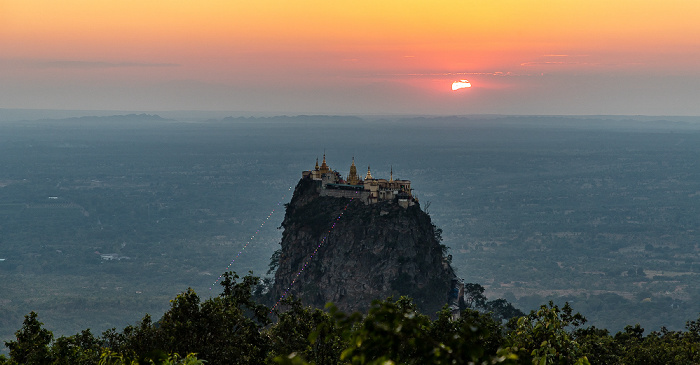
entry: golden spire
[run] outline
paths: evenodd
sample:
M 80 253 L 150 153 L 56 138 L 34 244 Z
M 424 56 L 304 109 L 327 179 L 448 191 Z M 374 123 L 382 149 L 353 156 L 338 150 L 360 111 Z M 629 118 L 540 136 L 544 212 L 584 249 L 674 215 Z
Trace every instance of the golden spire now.
M 317 171 L 319 170 L 318 159 L 317 157 L 316 159 L 315 170 Z
M 373 178 L 370 171 L 370 167 L 368 164 L 368 169 L 367 174 L 365 178 L 365 180 L 368 180 L 373 179 Z
M 393 182 L 393 166 L 389 165 L 391 166 L 390 169 L 390 182 Z
M 354 160 L 354 156 L 353 155 L 352 162 L 350 169 L 350 172 L 348 176 L 347 181 L 349 185 L 355 185 L 359 184 L 359 176 L 357 175 L 357 171 Z
M 323 159 L 321 167 L 321 171 L 322 173 L 326 173 L 330 171 L 330 169 L 326 163 L 326 160 L 325 153 L 324 151 Z

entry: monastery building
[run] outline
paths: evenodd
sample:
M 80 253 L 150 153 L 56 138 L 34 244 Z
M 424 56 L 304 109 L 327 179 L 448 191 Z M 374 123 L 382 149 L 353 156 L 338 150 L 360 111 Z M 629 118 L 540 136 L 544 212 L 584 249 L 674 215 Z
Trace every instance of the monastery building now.
M 302 178 L 317 181 L 321 196 L 331 196 L 361 199 L 366 204 L 373 204 L 382 201 L 393 201 L 405 208 L 413 205 L 418 201 L 412 195 L 411 184 L 410 180 L 393 180 L 393 167 L 391 170 L 389 180 L 383 179 L 378 179 L 373 177 L 368 166 L 367 174 L 362 180 L 357 173 L 357 169 L 353 158 L 349 173 L 344 180 L 340 173 L 330 168 L 326 162 L 326 157 L 324 152 L 322 164 L 319 166 L 317 158 L 315 168 L 312 170 L 302 172 Z

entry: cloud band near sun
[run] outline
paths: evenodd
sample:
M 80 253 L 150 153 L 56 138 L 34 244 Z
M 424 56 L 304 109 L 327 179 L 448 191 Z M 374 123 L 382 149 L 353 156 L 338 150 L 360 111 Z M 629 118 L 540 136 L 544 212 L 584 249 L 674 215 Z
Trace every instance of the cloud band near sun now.
M 46 68 L 69 69 L 93 69 L 116 68 L 128 68 L 151 67 L 177 67 L 181 65 L 170 63 L 159 63 L 137 62 L 117 62 L 95 61 L 69 60 L 37 60 L 24 63 L 27 65 L 36 68 Z

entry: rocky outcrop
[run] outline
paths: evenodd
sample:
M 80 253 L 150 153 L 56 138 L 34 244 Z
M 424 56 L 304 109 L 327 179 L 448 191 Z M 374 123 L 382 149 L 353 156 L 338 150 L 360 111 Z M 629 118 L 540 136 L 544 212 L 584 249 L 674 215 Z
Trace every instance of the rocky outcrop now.
M 282 226 L 284 230 L 278 257 L 275 281 L 270 293 L 275 300 L 286 295 L 294 295 L 308 305 L 322 307 L 328 302 L 332 302 L 345 311 L 365 311 L 373 299 L 385 299 L 389 297 L 410 296 L 424 313 L 435 313 L 446 303 L 454 273 L 444 256 L 444 250 L 440 243 L 439 233 L 428 215 L 420 209 L 419 204 L 404 209 L 394 202 L 388 201 L 367 205 L 356 199 L 320 196 L 318 183 L 310 179 L 302 179 L 296 187 L 292 199 L 288 205 Z

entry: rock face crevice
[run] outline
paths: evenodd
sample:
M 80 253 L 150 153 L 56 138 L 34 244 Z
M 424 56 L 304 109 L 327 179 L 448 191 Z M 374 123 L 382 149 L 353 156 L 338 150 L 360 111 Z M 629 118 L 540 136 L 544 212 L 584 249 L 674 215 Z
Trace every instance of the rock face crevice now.
M 418 204 L 404 208 L 394 202 L 388 201 L 367 205 L 357 199 L 323 196 L 319 194 L 320 184 L 310 179 L 302 179 L 296 187 L 291 202 L 287 204 L 285 217 L 282 225 L 284 229 L 274 285 L 271 290 L 272 298 L 279 298 L 287 293 L 301 299 L 304 304 L 322 307 L 328 302 L 334 302 L 343 311 L 365 311 L 373 300 L 391 297 L 410 296 L 424 313 L 436 313 L 446 302 L 451 283 L 455 276 L 453 270 L 445 259 L 436 229 L 427 213 L 423 212 Z

